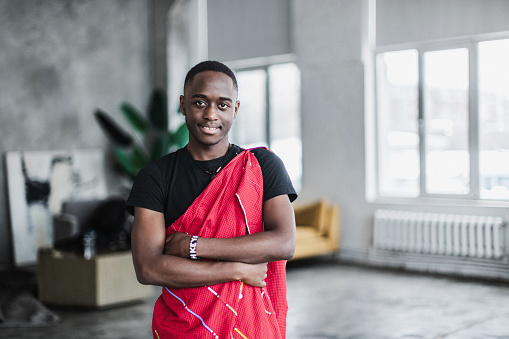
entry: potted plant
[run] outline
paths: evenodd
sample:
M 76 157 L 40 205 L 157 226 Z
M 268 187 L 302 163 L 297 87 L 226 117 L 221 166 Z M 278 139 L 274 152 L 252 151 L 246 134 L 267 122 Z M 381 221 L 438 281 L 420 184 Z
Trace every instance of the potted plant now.
M 166 154 L 179 148 L 184 147 L 188 139 L 188 131 L 184 122 L 174 131 L 170 131 L 168 127 L 168 112 L 166 91 L 156 87 L 152 92 L 150 97 L 146 117 L 133 105 L 127 102 L 123 102 L 118 106 L 124 117 L 132 129 L 130 132 L 121 127 L 109 114 L 100 109 L 96 109 L 95 113 L 95 117 L 99 125 L 113 145 L 115 160 L 122 172 L 131 180 L 135 177 L 139 170 L 152 161 Z

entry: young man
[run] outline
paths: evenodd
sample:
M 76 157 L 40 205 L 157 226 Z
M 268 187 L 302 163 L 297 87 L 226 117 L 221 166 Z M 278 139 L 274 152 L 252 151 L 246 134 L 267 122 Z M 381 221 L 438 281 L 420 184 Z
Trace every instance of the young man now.
M 239 109 L 237 81 L 233 72 L 224 64 L 214 61 L 205 61 L 193 67 L 187 74 L 184 85 L 184 94 L 180 98 L 180 107 L 189 131 L 189 141 L 186 147 L 163 157 L 142 169 L 136 178 L 127 202 L 127 210 L 134 215 L 132 238 L 133 261 L 138 279 L 141 283 L 163 286 L 163 291 L 155 306 L 152 326 L 154 338 L 285 338 L 287 305 L 286 296 L 285 263 L 293 256 L 295 245 L 295 221 L 291 203 L 297 196 L 282 162 L 276 155 L 264 148 L 245 150 L 228 142 L 228 134 Z

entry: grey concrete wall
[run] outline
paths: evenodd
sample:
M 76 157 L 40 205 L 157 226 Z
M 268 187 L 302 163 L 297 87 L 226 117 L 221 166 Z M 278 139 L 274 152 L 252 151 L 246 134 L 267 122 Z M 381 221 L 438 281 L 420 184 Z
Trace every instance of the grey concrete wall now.
M 377 42 L 379 46 L 457 37 L 505 31 L 509 31 L 509 1 L 505 0 L 429 0 L 425 1 L 417 0 L 377 0 Z
M 289 10 L 290 0 L 259 0 L 255 1 L 243 0 L 210 0 L 207 5 L 208 19 L 208 51 L 210 60 L 231 61 L 292 53 L 291 38 L 290 12 Z
M 130 0 L 89 1 L 73 0 L 0 0 L 0 152 L 2 156 L 0 170 L 0 252 L 0 266 L 11 262 L 10 230 L 7 215 L 7 202 L 3 152 L 11 150 L 49 150 L 56 149 L 107 148 L 108 144 L 93 118 L 93 110 L 99 106 L 122 120 L 117 107 L 121 101 L 127 100 L 143 109 L 152 88 L 152 78 L 149 73 L 150 57 L 149 35 L 150 1 Z
M 292 21 L 299 24 L 294 26 L 294 45 L 302 80 L 303 189 L 299 198 L 304 201 L 325 197 L 341 206 L 343 226 L 342 234 L 343 242 L 351 246 L 365 247 L 369 240 L 370 235 L 365 226 L 370 215 L 366 210 L 365 187 L 364 134 L 364 66 L 362 62 L 362 44 L 366 11 L 366 1 L 334 0 L 322 0 L 319 7 L 315 1 L 295 0 L 292 4 Z

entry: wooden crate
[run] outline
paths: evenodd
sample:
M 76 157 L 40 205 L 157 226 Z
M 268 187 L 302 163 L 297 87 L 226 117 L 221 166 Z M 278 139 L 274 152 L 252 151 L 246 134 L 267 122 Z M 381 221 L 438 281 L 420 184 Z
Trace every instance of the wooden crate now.
M 81 256 L 53 251 L 41 251 L 38 256 L 38 284 L 39 298 L 43 303 L 56 305 L 81 306 L 100 308 L 131 302 L 147 298 L 154 295 L 156 289 L 152 286 L 142 285 L 137 281 L 130 251 L 96 255 L 93 259 L 86 260 Z

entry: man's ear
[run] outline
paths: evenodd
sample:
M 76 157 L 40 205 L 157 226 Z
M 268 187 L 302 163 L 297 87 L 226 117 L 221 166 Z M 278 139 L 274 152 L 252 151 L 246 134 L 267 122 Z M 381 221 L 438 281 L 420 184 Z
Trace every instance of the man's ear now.
M 180 108 L 182 115 L 186 116 L 185 107 L 185 102 L 184 97 L 182 94 L 180 97 Z
M 240 101 L 237 100 L 235 106 L 234 114 L 233 119 L 235 119 L 237 115 L 239 107 L 240 107 Z

